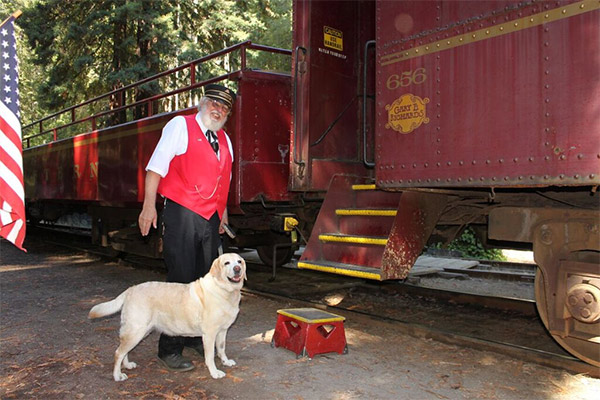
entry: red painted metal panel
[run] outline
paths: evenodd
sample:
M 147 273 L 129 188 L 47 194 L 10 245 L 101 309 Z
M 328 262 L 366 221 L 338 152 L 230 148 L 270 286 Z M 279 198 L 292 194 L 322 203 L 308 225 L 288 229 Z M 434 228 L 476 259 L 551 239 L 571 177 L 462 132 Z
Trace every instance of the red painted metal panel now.
M 362 101 L 359 95 L 362 87 L 363 55 L 365 43 L 374 39 L 374 25 L 368 22 L 374 21 L 374 2 L 344 1 L 320 1 L 298 0 L 294 2 L 294 47 L 297 51 L 293 63 L 293 76 L 298 76 L 295 115 L 294 137 L 297 141 L 296 162 L 292 164 L 291 187 L 295 190 L 325 190 L 334 173 L 352 173 L 369 174 L 362 165 L 361 115 Z M 333 161 L 335 164 L 322 164 L 322 160 Z M 366 21 L 362 24 L 356 21 Z
M 502 2 L 382 2 L 377 7 L 378 28 L 377 115 L 377 183 L 383 188 L 398 188 L 416 186 L 516 186 L 587 185 L 600 183 L 600 118 L 597 111 L 600 107 L 600 94 L 597 77 L 600 61 L 600 35 L 597 10 L 579 13 L 581 2 L 567 2 L 565 14 L 552 3 L 521 4 Z M 416 21 L 411 31 L 397 21 Z
M 288 200 L 290 196 L 287 190 L 289 171 L 291 116 L 291 81 L 289 75 L 274 74 L 246 71 L 239 82 L 236 113 L 229 125 L 236 128 L 231 136 L 234 142 L 236 158 L 233 187 L 230 193 L 230 197 L 238 193 L 238 202 L 257 201 L 261 195 L 267 200 L 279 201 Z

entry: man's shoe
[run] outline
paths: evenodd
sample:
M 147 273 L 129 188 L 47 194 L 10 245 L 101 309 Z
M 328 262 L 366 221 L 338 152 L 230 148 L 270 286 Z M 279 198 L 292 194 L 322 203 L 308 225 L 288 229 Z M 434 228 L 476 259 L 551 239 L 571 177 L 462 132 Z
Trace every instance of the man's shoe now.
M 191 361 L 184 357 L 180 354 L 170 354 L 163 356 L 159 356 L 158 358 L 164 366 L 168 369 L 172 371 L 180 372 L 189 371 L 195 368 Z
M 192 345 L 185 345 L 185 347 L 191 349 L 197 353 L 201 356 L 204 357 L 204 349 L 202 341 L 198 341 L 200 342 Z

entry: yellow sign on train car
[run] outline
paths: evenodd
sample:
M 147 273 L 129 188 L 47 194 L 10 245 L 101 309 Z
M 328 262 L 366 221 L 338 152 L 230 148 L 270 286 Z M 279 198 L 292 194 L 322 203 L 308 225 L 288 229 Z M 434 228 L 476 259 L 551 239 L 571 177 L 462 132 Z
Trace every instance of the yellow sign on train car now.
M 423 124 L 427 124 L 430 121 L 426 114 L 426 104 L 428 104 L 430 100 L 429 98 L 423 98 L 410 94 L 405 94 L 398 98 L 391 104 L 386 105 L 385 109 L 388 113 L 388 121 L 385 126 L 386 129 L 392 129 L 401 133 L 406 134 L 411 132 Z
M 326 26 L 324 26 L 324 46 L 339 51 L 343 51 L 343 35 L 342 31 Z

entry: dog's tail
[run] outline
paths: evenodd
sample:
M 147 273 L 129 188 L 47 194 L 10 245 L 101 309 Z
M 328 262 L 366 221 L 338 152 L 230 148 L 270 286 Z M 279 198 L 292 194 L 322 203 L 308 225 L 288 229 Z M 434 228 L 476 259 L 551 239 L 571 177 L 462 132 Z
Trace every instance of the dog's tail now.
M 98 318 L 110 315 L 120 311 L 123 305 L 127 290 L 126 290 L 113 300 L 95 305 L 90 311 L 88 315 L 90 319 Z

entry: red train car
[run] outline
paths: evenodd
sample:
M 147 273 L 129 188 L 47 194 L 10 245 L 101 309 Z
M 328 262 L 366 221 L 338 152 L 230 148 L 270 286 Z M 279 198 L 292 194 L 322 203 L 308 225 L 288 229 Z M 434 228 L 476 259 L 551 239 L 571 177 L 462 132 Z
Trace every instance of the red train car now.
M 600 92 L 597 75 L 600 65 L 600 4 L 596 1 L 318 1 L 298 0 L 294 1 L 294 44 L 292 52 L 244 43 L 91 101 L 110 101 L 113 109 L 77 119 L 78 113 L 88 102 L 62 112 L 73 120 L 63 128 L 45 129 L 49 118 L 36 123 L 42 136 L 75 126 L 80 135 L 25 150 L 26 194 L 30 218 L 57 221 L 68 216 L 86 214 L 95 241 L 121 250 L 160 255 L 160 239 L 157 234 L 144 244 L 135 225 L 143 191 L 143 170 L 165 122 L 176 113 L 194 112 L 175 103 L 177 94 L 191 99 L 201 85 L 222 79 L 238 85 L 239 99 L 226 131 L 231 133 L 236 159 L 230 198 L 231 222 L 239 234 L 233 246 L 258 248 L 264 260 L 273 261 L 272 251 L 279 246 L 277 263 L 288 260 L 296 245 L 290 232 L 296 220 L 309 240 L 297 267 L 378 280 L 405 278 L 426 244 L 451 241 L 469 224 L 491 245 L 533 249 L 538 268 L 535 299 L 544 324 L 560 344 L 584 361 L 600 366 L 600 204 L 596 189 L 600 181 Z M 252 48 L 292 55 L 291 75 L 247 69 L 245 51 Z M 187 84 L 136 103 L 128 91 L 139 84 L 189 70 Z M 240 50 L 240 69 L 209 81 L 195 81 L 198 63 Z M 96 129 L 103 117 L 119 123 Z M 136 118 L 121 115 L 141 110 L 146 117 Z
M 569 351 L 593 365 L 600 365 L 600 268 L 599 199 L 596 189 L 600 181 L 600 90 L 597 77 L 600 64 L 600 4 L 596 1 L 521 2 L 505 1 L 295 1 L 294 30 L 295 121 L 291 188 L 320 190 L 332 172 L 339 173 L 332 180 L 310 240 L 298 267 L 378 280 L 404 278 L 428 242 L 448 242 L 470 224 L 491 244 L 532 248 L 539 268 L 536 280 L 536 299 L 540 315 L 552 335 Z
M 54 227 L 80 228 L 91 233 L 94 242 L 119 251 L 157 257 L 161 255 L 161 236 L 154 230 L 145 241 L 140 235 L 136 223 L 143 200 L 145 168 L 166 122 L 176 115 L 193 113 L 203 85 L 217 81 L 226 81 L 237 88 L 238 96 L 232 114 L 226 125 L 234 150 L 233 178 L 229 196 L 230 222 L 237 234 L 232 246 L 257 248 L 264 262 L 272 263 L 274 244 L 282 244 L 277 256 L 279 264 L 289 261 L 295 249 L 285 220 L 293 214 L 302 216 L 299 228 L 309 230 L 320 204 L 309 197 L 288 192 L 291 114 L 290 109 L 290 75 L 251 69 L 246 66 L 247 51 L 260 51 L 278 54 L 289 59 L 290 51 L 251 44 L 246 42 L 221 51 L 54 114 L 25 127 L 24 163 L 27 209 L 30 221 L 40 221 Z M 225 75 L 207 80 L 195 80 L 203 65 L 224 56 L 230 57 L 240 68 Z M 163 92 L 138 102 L 132 94 L 138 86 L 150 81 L 162 86 Z M 85 113 L 88 109 L 101 107 L 111 103 L 110 109 L 89 115 Z M 179 86 L 171 86 L 176 76 L 179 80 Z M 37 140 L 44 140 L 44 144 L 31 146 Z M 69 123 L 60 123 L 67 116 Z M 77 134 L 70 137 L 69 130 Z

